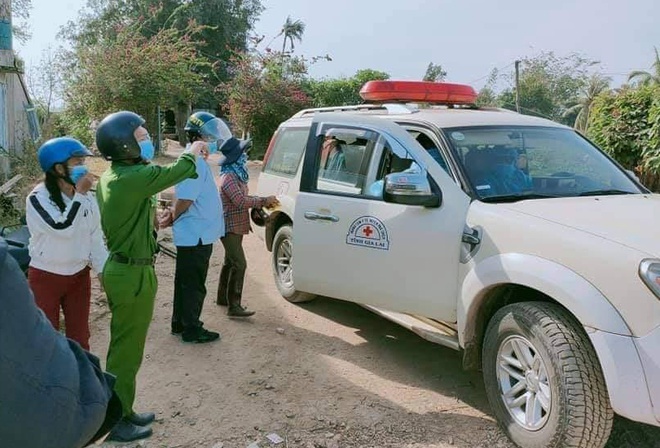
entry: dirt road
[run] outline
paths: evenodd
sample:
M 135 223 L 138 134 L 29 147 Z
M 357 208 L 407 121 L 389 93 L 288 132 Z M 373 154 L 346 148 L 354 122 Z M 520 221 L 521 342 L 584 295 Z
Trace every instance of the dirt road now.
M 220 244 L 216 244 L 209 274 L 207 299 L 202 317 L 206 327 L 220 332 L 223 338 L 219 342 L 201 345 L 187 345 L 169 333 L 173 285 L 174 260 L 161 255 L 157 265 L 159 284 L 155 315 L 150 331 L 138 384 L 137 411 L 150 410 L 158 414 L 153 437 L 138 444 L 103 444 L 109 446 L 235 448 L 276 446 L 265 438 L 274 432 L 286 440 L 278 447 L 429 447 L 510 447 L 491 417 L 480 375 L 462 372 L 460 355 L 451 350 L 432 344 L 354 304 L 322 298 L 301 306 L 291 305 L 279 296 L 272 279 L 268 252 L 257 237 L 251 236 L 245 241 L 249 267 L 246 281 L 244 302 L 258 313 L 246 322 L 228 320 L 223 309 L 214 304 L 223 252 Z M 92 349 L 104 359 L 108 341 L 109 313 L 102 294 L 96 288 L 94 293 Z M 647 436 L 635 425 L 627 425 L 609 446 L 649 446 L 650 440 L 660 440 L 656 431 Z

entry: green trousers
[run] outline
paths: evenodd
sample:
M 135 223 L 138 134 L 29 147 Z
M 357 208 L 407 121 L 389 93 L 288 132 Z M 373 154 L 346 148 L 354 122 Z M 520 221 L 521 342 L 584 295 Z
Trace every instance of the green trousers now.
M 105 266 L 103 274 L 103 283 L 111 310 L 111 338 L 107 357 L 106 370 L 116 376 L 115 390 L 122 403 L 123 415 L 128 416 L 132 414 L 135 397 L 136 376 L 142 362 L 145 343 L 149 326 L 153 316 L 155 299 L 157 288 L 157 280 L 153 266 L 133 266 L 112 261 L 108 261 Z

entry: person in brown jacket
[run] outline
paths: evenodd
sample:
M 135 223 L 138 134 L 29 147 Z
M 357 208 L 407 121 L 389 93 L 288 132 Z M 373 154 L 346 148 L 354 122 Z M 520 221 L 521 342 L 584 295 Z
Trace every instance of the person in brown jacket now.
M 232 317 L 248 317 L 253 315 L 255 311 L 249 311 L 242 306 L 242 292 L 247 265 L 244 251 L 242 245 L 243 237 L 251 231 L 249 212 L 251 208 L 271 207 L 277 205 L 278 201 L 275 196 L 264 197 L 250 196 L 248 192 L 248 185 L 249 175 L 247 165 L 248 160 L 246 152 L 251 143 L 232 138 L 220 148 L 221 156 L 220 162 L 221 170 L 220 189 L 223 206 L 225 225 L 225 236 L 221 239 L 225 252 L 224 263 L 220 275 L 217 299 L 217 305 L 228 306 L 227 316 Z

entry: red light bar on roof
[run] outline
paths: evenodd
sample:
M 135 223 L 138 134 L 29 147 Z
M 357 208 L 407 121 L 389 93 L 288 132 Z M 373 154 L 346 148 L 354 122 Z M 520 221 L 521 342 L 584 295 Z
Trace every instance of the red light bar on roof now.
M 364 85 L 360 91 L 360 95 L 365 101 L 374 102 L 420 102 L 436 104 L 449 104 L 453 105 L 468 104 L 474 104 L 477 97 L 477 92 L 469 85 L 439 82 L 411 81 L 369 81 Z

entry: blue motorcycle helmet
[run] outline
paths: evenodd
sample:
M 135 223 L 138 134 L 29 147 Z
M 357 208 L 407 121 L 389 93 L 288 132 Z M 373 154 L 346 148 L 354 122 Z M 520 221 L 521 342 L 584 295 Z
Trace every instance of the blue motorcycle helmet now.
M 44 173 L 50 172 L 56 164 L 65 164 L 71 157 L 88 157 L 94 155 L 79 141 L 71 137 L 57 137 L 49 140 L 43 143 L 38 150 L 37 156 L 41 168 Z

